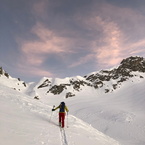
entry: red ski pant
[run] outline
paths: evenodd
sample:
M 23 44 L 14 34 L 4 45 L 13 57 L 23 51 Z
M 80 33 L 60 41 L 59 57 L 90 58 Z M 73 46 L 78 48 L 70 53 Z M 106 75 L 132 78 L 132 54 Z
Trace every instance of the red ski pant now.
M 64 127 L 65 113 L 59 113 L 59 123 L 61 123 L 61 127 Z

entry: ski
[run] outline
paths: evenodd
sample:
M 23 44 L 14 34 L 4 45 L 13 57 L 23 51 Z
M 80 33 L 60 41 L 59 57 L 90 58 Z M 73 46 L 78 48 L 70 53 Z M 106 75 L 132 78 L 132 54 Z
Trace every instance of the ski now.
M 60 131 L 61 139 L 63 145 L 68 145 L 67 139 L 66 135 L 65 130 L 64 128 L 60 127 Z

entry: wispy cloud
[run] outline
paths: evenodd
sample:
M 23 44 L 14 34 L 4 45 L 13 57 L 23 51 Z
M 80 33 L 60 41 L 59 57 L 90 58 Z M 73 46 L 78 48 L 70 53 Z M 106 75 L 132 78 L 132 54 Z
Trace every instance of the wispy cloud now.
M 37 36 L 38 38 L 38 40 L 31 41 L 33 40 L 26 41 L 22 41 L 21 44 L 21 50 L 24 56 L 25 55 L 27 57 L 27 61 L 31 64 L 35 65 L 39 65 L 43 63 L 47 57 L 47 54 L 56 53 L 70 52 L 69 47 L 68 48 L 70 40 L 69 39 L 57 36 L 54 32 L 46 28 L 41 23 L 37 23 L 33 28 L 31 32 Z M 37 60 L 36 62 L 33 60 Z
M 116 65 L 119 61 L 120 63 L 121 58 L 122 44 L 123 40 L 123 35 L 121 31 L 117 25 L 117 24 L 112 21 L 110 22 L 101 20 L 101 18 L 100 17 L 98 21 L 98 17 L 96 18 L 96 22 L 100 24 L 102 28 L 103 31 L 101 32 L 105 35 L 104 36 L 101 43 L 105 45 L 101 46 L 98 47 L 96 43 L 94 46 L 94 51 L 96 54 L 96 58 L 99 63 L 103 65 L 109 66 Z
M 35 67 L 41 67 L 45 62 L 51 54 L 57 54 L 57 55 L 62 53 L 69 54 L 67 53 L 72 53 L 74 52 L 70 49 L 69 49 L 72 42 L 69 38 L 59 36 L 51 30 L 50 30 L 47 28 L 41 23 L 36 23 L 38 24 L 34 25 L 31 31 L 36 37 L 37 35 L 37 40 L 33 40 L 17 39 L 17 41 L 20 45 L 21 55 L 21 59 L 20 63 L 23 63 L 30 68 L 31 65 L 34 70 L 38 68 Z M 53 73 L 48 72 L 48 73 L 44 70 L 38 71 L 37 69 L 37 73 L 38 75 L 40 72 L 40 75 L 49 74 L 49 75 Z M 30 72 L 36 72 L 31 70 Z

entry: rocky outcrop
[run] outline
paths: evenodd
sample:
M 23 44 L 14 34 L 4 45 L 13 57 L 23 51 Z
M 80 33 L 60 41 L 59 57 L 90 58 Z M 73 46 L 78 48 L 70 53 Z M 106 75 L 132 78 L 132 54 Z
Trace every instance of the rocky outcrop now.
M 86 81 L 76 79 L 78 80 L 72 79 L 70 81 L 70 85 L 72 86 L 74 90 L 79 91 L 80 91 L 81 87 L 81 86 L 85 86 L 86 85 L 87 86 L 91 86 L 91 83 L 89 83 Z
M 68 88 L 65 86 L 69 86 L 69 84 L 61 84 L 59 85 L 55 85 L 50 88 L 48 92 L 47 90 L 47 93 L 54 93 L 52 94 L 57 95 L 63 92 L 65 88 L 66 89 Z
M 48 80 L 50 79 L 46 79 L 42 84 L 38 86 L 38 90 L 40 88 L 48 87 L 46 86 L 51 86 L 51 81 Z
M 126 58 L 128 59 L 123 59 L 121 63 L 121 64 L 118 69 L 120 68 L 127 69 L 131 71 L 134 71 L 145 72 L 145 59 L 142 57 L 136 57 L 138 56 L 134 57 L 130 56 L 132 57 Z
M 66 98 L 72 97 L 76 95 L 71 92 L 67 92 L 69 93 L 66 93 Z
M 7 77 L 8 78 L 9 78 L 9 74 L 2 69 L 2 67 L 0 67 L 0 76 L 3 75 Z

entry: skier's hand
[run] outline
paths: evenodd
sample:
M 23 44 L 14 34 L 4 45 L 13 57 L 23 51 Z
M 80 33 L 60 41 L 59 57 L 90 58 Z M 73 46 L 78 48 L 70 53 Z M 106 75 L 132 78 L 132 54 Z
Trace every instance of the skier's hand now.
M 52 109 L 52 111 L 55 111 L 55 109 Z

